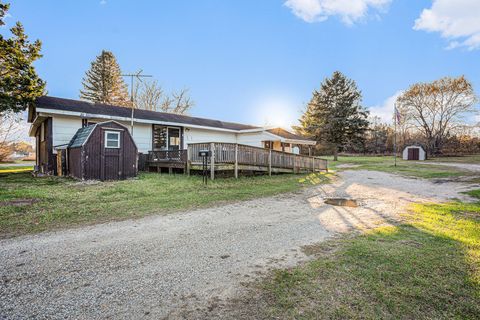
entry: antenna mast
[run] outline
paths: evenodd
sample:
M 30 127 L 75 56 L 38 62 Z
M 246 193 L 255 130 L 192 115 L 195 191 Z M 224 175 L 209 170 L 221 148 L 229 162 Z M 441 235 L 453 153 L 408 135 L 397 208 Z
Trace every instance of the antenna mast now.
M 142 74 L 143 70 L 141 68 L 138 72 L 134 73 L 127 74 L 123 74 L 120 76 L 126 77 L 130 77 L 131 95 L 131 133 L 133 137 L 134 117 L 135 102 L 134 95 L 134 81 L 135 79 L 142 83 L 142 78 L 148 77 L 152 77 L 152 75 L 144 75 Z

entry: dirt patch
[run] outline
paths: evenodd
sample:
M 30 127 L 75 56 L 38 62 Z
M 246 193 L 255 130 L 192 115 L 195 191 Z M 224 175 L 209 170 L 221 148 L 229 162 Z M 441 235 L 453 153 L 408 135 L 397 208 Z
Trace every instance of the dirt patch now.
M 17 207 L 21 206 L 25 206 L 32 205 L 40 201 L 41 200 L 37 199 L 33 198 L 34 199 L 19 199 L 7 201 L 0 202 L 0 207 L 13 206 L 17 206 Z
M 328 198 L 324 200 L 325 204 L 328 204 L 336 206 L 342 206 L 351 207 L 353 208 L 358 207 L 358 203 L 357 201 L 353 199 L 339 198 Z

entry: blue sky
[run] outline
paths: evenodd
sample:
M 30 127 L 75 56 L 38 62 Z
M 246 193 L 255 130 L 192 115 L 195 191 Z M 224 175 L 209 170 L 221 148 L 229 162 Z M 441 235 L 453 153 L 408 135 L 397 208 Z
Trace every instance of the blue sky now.
M 277 124 L 285 126 L 295 123 L 314 89 L 335 70 L 339 70 L 356 81 L 363 94 L 364 105 L 371 108 L 372 112 L 388 118 L 394 95 L 415 82 L 430 81 L 443 76 L 456 76 L 464 74 L 480 93 L 480 27 L 478 21 L 480 9 L 479 0 L 261 0 L 226 1 L 222 0 L 189 0 L 136 1 L 104 0 L 74 1 L 13 1 L 7 27 L 20 20 L 31 38 L 43 41 L 43 57 L 36 65 L 38 73 L 46 81 L 49 95 L 77 99 L 84 74 L 91 62 L 102 49 L 113 50 L 124 73 L 142 69 L 156 78 L 167 91 L 188 87 L 196 104 L 191 111 L 192 115 L 253 124 Z

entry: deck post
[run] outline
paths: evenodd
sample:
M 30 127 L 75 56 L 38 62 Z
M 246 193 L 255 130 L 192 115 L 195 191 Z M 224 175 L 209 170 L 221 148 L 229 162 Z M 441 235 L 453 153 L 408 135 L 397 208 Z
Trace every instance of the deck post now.
M 312 171 L 314 174 L 315 170 L 315 157 L 312 157 Z
M 189 176 L 190 176 L 190 169 L 191 165 L 190 158 L 190 151 L 187 145 L 186 154 L 187 152 L 185 167 L 185 174 Z
M 293 162 L 292 171 L 295 175 L 296 171 L 296 162 L 295 155 L 292 154 Z
M 211 153 L 210 166 L 210 170 L 211 180 L 214 180 L 215 172 L 215 143 L 211 143 L 210 145 Z
M 235 144 L 235 158 L 234 171 L 234 175 L 237 180 L 238 176 L 238 144 Z
M 269 149 L 268 167 L 269 176 L 273 175 L 272 174 L 272 151 L 273 150 Z

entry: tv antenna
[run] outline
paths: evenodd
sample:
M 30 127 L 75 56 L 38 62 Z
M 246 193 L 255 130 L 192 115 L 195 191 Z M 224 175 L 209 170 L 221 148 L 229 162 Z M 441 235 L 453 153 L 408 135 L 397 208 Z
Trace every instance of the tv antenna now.
M 131 133 L 133 136 L 134 118 L 135 101 L 134 96 L 134 81 L 136 80 L 140 82 L 142 82 L 142 78 L 151 77 L 153 76 L 151 75 L 146 75 L 142 74 L 143 70 L 141 69 L 135 73 L 126 74 L 122 74 L 121 76 L 126 77 L 130 77 L 131 97 Z

